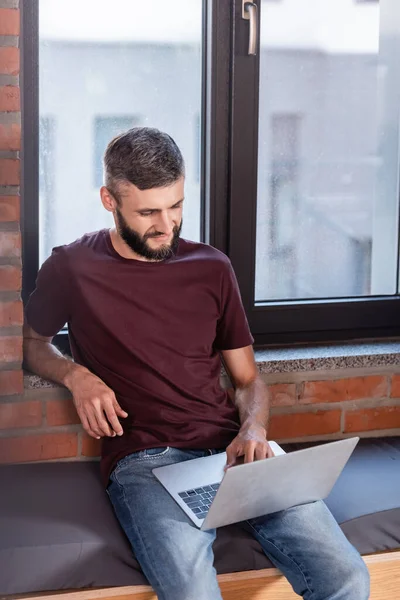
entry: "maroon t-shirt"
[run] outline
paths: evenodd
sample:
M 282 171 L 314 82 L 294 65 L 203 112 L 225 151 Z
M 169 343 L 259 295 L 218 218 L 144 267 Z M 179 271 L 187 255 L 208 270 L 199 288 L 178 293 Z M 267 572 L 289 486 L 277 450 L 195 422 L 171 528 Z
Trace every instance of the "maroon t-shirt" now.
M 25 311 L 28 323 L 39 334 L 52 337 L 68 322 L 71 349 L 74 359 L 99 377 L 114 391 L 121 406 L 130 416 L 121 420 L 125 435 L 102 439 L 102 473 L 105 486 L 116 462 L 129 453 L 152 447 L 204 448 L 225 447 L 236 436 L 239 426 L 238 412 L 219 382 L 221 364 L 218 351 L 248 346 L 253 343 L 231 263 L 225 255 L 211 246 L 181 239 L 176 255 L 164 261 L 152 262 L 124 258 L 115 252 L 108 229 L 86 235 L 71 244 L 56 248 L 40 269 L 35 288 Z

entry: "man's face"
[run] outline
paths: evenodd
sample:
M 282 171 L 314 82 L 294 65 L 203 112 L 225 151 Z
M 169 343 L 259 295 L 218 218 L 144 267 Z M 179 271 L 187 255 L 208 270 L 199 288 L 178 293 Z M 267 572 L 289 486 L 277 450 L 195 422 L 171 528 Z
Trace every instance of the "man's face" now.
M 184 177 L 168 187 L 140 190 L 132 184 L 122 184 L 119 189 L 121 198 L 121 204 L 115 208 L 114 215 L 117 231 L 126 244 L 137 254 L 149 260 L 163 260 L 170 257 L 177 249 L 182 226 L 182 212 L 184 196 Z

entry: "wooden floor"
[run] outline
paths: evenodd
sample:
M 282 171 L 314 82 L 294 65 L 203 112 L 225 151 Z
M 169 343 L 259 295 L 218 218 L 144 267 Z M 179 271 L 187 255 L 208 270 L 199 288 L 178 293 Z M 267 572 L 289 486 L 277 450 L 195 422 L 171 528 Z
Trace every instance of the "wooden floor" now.
M 218 576 L 219 582 L 224 600 L 298 600 L 299 596 L 293 592 L 291 587 L 285 578 L 275 569 L 266 569 L 266 570 L 243 572 Z M 370 600 L 400 600 L 400 551 L 396 551 L 363 557 L 368 567 L 371 577 L 371 591 Z M 63 600 L 157 600 L 156 596 L 149 586 L 132 586 L 130 587 L 110 588 L 31 595 L 24 595 L 23 598 L 32 600 L 44 597 L 48 600 L 60 600 L 60 594 Z

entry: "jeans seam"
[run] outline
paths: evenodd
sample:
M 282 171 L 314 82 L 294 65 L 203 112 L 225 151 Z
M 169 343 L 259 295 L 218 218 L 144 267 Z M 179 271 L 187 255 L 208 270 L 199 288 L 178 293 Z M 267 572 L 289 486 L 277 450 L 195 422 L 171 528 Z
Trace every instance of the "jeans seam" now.
M 278 550 L 282 554 L 287 558 L 289 558 L 298 570 L 302 576 L 306 585 L 306 586 L 312 597 L 314 597 L 314 592 L 310 586 L 311 583 L 301 564 L 288 552 L 277 546 L 275 542 L 265 536 L 261 531 L 257 530 L 248 520 L 247 523 L 250 527 L 255 532 Z M 312 598 L 309 599 L 312 600 Z
M 155 454 L 153 454 L 145 455 L 141 457 L 137 457 L 133 459 L 136 462 L 140 462 L 144 460 L 153 458 L 154 459 L 164 456 L 170 451 L 171 447 L 167 446 L 165 450 L 162 452 Z M 119 470 L 127 464 L 129 464 L 130 460 L 129 457 L 132 455 L 128 455 L 127 457 L 122 458 L 119 462 L 122 464 L 117 464 L 114 470 L 114 471 Z M 120 462 L 123 461 L 125 462 Z
M 144 540 L 144 536 L 141 533 L 139 528 L 134 521 L 132 517 L 126 497 L 125 490 L 124 486 L 120 484 L 117 479 L 117 486 L 121 489 L 122 493 L 123 500 L 126 507 L 129 515 L 129 519 L 131 523 L 132 529 L 136 530 L 137 533 L 142 543 L 143 549 L 146 554 L 147 558 L 147 564 L 151 566 L 151 570 L 153 571 L 154 577 L 157 582 L 158 586 L 160 590 L 164 596 L 164 590 L 162 586 L 155 568 L 154 569 L 153 561 L 150 561 L 150 557 L 147 548 L 147 546 Z M 133 554 L 135 550 L 132 548 Z

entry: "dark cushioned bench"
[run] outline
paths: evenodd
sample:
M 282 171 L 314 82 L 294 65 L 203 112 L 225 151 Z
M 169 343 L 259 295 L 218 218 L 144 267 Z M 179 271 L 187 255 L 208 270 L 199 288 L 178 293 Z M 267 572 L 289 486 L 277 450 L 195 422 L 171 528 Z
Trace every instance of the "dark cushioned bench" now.
M 0 466 L 1 495 L 0 499 L 0 595 L 30 593 L 42 591 L 135 585 L 147 583 L 116 520 L 99 478 L 99 464 L 95 462 L 64 462 Z M 400 438 L 362 439 L 326 502 L 348 538 L 363 555 L 400 548 Z M 272 567 L 255 540 L 237 525 L 219 529 L 215 547 L 215 560 L 218 574 Z M 283 445 L 286 451 L 302 448 L 305 444 Z

